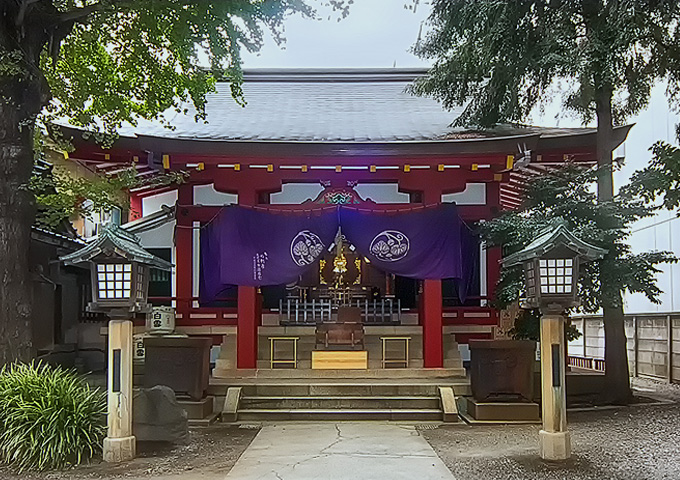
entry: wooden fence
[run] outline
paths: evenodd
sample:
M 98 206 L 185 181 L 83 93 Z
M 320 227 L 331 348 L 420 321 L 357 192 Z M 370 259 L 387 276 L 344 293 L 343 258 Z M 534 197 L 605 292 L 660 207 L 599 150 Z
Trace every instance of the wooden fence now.
M 662 379 L 671 382 L 680 383 L 680 313 L 666 314 L 648 313 L 644 314 L 626 315 L 625 322 L 629 368 L 632 376 L 644 376 Z M 604 371 L 604 330 L 601 316 L 586 316 L 572 318 L 572 322 L 582 334 L 581 338 L 568 344 L 569 364 L 576 367 L 600 371 Z
M 583 369 L 596 371 L 600 372 L 604 372 L 605 368 L 605 362 L 603 358 L 584 357 L 573 355 L 568 355 L 568 362 L 570 366 Z

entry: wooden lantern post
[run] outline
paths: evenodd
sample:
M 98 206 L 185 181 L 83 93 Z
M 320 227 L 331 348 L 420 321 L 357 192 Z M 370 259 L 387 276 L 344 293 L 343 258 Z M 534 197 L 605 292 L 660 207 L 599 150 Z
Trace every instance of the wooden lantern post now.
M 564 312 L 579 305 L 577 290 L 580 263 L 600 259 L 606 254 L 606 250 L 588 244 L 575 237 L 563 224 L 542 234 L 521 251 L 507 257 L 503 262 L 505 266 L 522 265 L 525 279 L 525 295 L 524 308 L 539 308 L 541 312 L 540 338 L 542 393 L 542 419 L 543 427 L 539 433 L 539 447 L 541 459 L 549 460 L 565 460 L 571 456 L 571 439 L 567 429 L 565 371 L 565 323 Z
M 103 443 L 103 459 L 107 462 L 121 462 L 133 459 L 136 454 L 136 441 L 132 430 L 133 382 L 133 324 L 131 320 L 135 315 L 150 311 L 151 305 L 147 303 L 147 298 L 150 267 L 169 271 L 173 266 L 164 260 L 154 256 L 142 248 L 138 237 L 114 225 L 108 225 L 96 240 L 79 250 L 60 259 L 67 265 L 88 264 L 91 270 L 93 298 L 88 307 L 88 311 L 105 313 L 109 317 L 108 340 L 107 425 L 107 435 Z

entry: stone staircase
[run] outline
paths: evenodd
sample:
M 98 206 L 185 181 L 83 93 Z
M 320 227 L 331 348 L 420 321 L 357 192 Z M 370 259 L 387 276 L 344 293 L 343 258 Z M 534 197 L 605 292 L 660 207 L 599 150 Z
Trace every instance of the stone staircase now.
M 458 422 L 455 396 L 468 395 L 470 388 L 468 379 L 460 375 L 457 369 L 404 369 L 382 370 L 357 371 L 271 370 L 256 371 L 250 376 L 227 379 L 212 379 L 209 393 L 216 396 L 218 405 L 223 404 L 222 420 L 228 422 L 328 421 L 359 421 L 363 420 L 413 422 L 436 421 Z

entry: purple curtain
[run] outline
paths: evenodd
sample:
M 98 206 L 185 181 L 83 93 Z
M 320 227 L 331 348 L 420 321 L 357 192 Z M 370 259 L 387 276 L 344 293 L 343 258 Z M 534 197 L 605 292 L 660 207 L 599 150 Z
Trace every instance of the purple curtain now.
M 354 245 L 359 253 L 367 258 L 379 269 L 402 276 L 419 279 L 459 279 L 459 295 L 464 299 L 475 270 L 478 247 L 477 240 L 461 220 L 454 204 L 442 204 L 438 206 L 379 212 L 344 206 L 305 211 L 270 210 L 233 206 L 224 208 L 216 218 L 201 229 L 201 301 L 214 301 L 230 285 L 245 285 L 252 286 L 279 285 L 296 281 L 302 273 L 316 262 L 321 254 L 333 241 L 339 225 L 348 241 Z
M 415 208 L 411 210 L 379 213 L 372 211 L 348 207 L 340 207 L 340 221 L 343 234 L 357 249 L 360 254 L 366 257 L 379 269 L 402 276 L 419 279 L 434 279 L 455 278 L 462 279 L 467 268 L 465 262 L 471 260 L 463 252 L 461 235 L 465 227 L 458 214 L 455 204 L 443 204 L 430 207 Z
M 476 287 L 472 284 L 476 281 L 479 286 L 479 276 L 478 278 L 479 268 L 480 240 L 465 223 L 461 221 L 461 244 L 460 248 L 462 256 L 462 276 L 458 283 L 458 292 L 460 301 L 465 302 L 469 292 L 474 291 Z
M 218 216 L 201 230 L 201 283 L 204 288 L 201 292 L 201 301 L 213 301 L 228 285 L 256 286 L 285 284 L 296 281 L 302 273 L 312 265 L 333 240 L 337 231 L 337 212 L 335 208 L 310 211 L 277 211 L 235 206 L 223 208 Z
M 201 302 L 207 303 L 212 302 L 220 298 L 225 291 L 229 289 L 231 285 L 222 283 L 220 277 L 220 271 L 219 266 L 221 262 L 220 252 L 221 242 L 221 238 L 216 232 L 214 223 L 218 221 L 217 218 L 212 222 L 200 230 L 200 258 L 199 297 Z

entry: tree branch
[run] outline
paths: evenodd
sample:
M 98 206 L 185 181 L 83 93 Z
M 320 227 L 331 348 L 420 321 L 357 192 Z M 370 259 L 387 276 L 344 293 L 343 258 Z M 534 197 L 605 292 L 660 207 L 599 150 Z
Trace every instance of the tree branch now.
M 100 2 L 88 6 L 75 9 L 62 13 L 58 17 L 58 22 L 59 24 L 71 22 L 81 22 L 94 12 L 100 10 L 104 8 L 104 4 Z
M 20 4 L 16 19 L 15 20 L 15 25 L 18 27 L 22 25 L 24 21 L 26 12 L 29 6 L 40 1 L 41 0 L 22 0 Z

